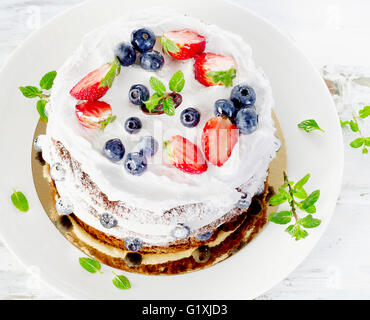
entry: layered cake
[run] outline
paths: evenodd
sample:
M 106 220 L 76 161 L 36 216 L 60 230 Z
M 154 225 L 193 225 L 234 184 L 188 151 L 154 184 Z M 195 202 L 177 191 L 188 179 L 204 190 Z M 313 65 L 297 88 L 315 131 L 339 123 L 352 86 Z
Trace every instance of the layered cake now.
M 274 102 L 270 85 L 262 70 L 255 67 L 250 47 L 239 36 L 193 18 L 178 13 L 159 12 L 142 12 L 125 16 L 116 21 L 98 28 L 85 36 L 80 46 L 58 71 L 47 109 L 48 121 L 45 135 L 38 138 L 37 146 L 42 149 L 42 155 L 48 165 L 45 174 L 49 179 L 57 214 L 69 218 L 80 247 L 88 254 L 111 266 L 128 271 L 151 274 L 174 274 L 197 270 L 224 260 L 252 239 L 266 222 L 269 167 L 280 146 L 272 116 Z

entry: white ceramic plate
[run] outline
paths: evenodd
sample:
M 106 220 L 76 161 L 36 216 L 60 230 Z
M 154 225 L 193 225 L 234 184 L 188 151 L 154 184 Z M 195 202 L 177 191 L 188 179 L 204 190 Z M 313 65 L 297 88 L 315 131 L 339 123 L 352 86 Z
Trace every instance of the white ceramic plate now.
M 322 195 L 319 201 L 317 214 L 324 222 L 319 228 L 311 231 L 308 238 L 299 242 L 292 240 L 281 226 L 271 224 L 249 245 L 238 254 L 215 266 L 205 270 L 185 275 L 164 277 L 127 274 L 132 284 L 132 290 L 120 291 L 111 284 L 113 275 L 107 266 L 103 275 L 92 275 L 83 270 L 78 263 L 78 258 L 83 255 L 58 232 L 41 207 L 33 184 L 30 156 L 33 135 L 38 118 L 33 101 L 26 101 L 18 89 L 19 85 L 36 84 L 44 73 L 58 68 L 79 44 L 83 35 L 95 27 L 119 17 L 121 13 L 136 9 L 137 1 L 95 0 L 80 5 L 57 17 L 29 38 L 10 58 L 0 74 L 0 116 L 2 124 L 0 128 L 1 171 L 0 186 L 0 233 L 10 249 L 26 266 L 39 268 L 41 279 L 70 298 L 145 299 L 252 299 L 274 286 L 296 268 L 309 253 L 324 232 L 334 209 L 341 185 L 343 163 L 342 140 L 338 118 L 330 96 L 319 74 L 292 42 L 266 21 L 247 10 L 222 0 L 190 0 L 179 2 L 168 0 L 140 0 L 140 7 L 163 6 L 176 8 L 180 11 L 240 34 L 252 47 L 257 65 L 261 66 L 270 78 L 276 101 L 276 111 L 285 134 L 288 153 L 288 170 L 290 177 L 297 179 L 310 172 L 312 176 L 308 189 L 319 188 Z M 18 212 L 9 201 L 12 188 L 20 189 L 26 194 L 30 202 L 30 211 L 25 214 Z M 297 129 L 297 122 L 314 117 L 325 130 L 325 134 L 307 134 Z

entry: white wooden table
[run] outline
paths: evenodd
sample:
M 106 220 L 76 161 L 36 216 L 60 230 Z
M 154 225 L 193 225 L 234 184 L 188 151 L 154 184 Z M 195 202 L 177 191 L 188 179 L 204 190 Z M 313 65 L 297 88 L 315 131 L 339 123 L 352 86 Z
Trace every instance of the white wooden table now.
M 348 144 L 354 136 L 349 132 L 344 130 L 345 150 L 345 170 L 342 191 L 331 224 L 319 244 L 301 265 L 287 278 L 258 299 L 370 299 L 370 243 L 369 239 L 370 213 L 370 155 L 364 156 L 360 151 L 349 148 Z M 347 1 L 343 0 L 233 0 L 241 5 L 245 5 L 271 21 L 294 39 L 319 69 L 325 64 L 368 65 L 369 51 L 370 25 L 367 14 L 370 10 L 370 2 L 366 0 Z M 57 14 L 84 0 L 0 0 L 0 67 L 4 64 L 7 56 L 33 31 Z M 64 298 L 33 276 L 17 260 L 0 241 L 0 299 L 60 299 Z

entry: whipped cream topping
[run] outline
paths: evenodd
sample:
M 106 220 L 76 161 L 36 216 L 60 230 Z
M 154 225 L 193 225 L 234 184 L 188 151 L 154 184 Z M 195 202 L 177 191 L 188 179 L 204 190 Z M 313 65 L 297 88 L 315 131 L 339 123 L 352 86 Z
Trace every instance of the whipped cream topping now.
M 80 46 L 58 71 L 47 110 L 49 118 L 46 137 L 50 143 L 52 139 L 62 142 L 73 158 L 81 164 L 81 168 L 111 201 L 121 201 L 130 209 L 130 214 L 118 216 L 118 227 L 108 230 L 103 228 L 96 215 L 91 214 L 90 207 L 103 214 L 103 205 L 89 199 L 89 195 L 82 190 L 74 175 L 69 173 L 63 181 L 56 182 L 59 194 L 73 202 L 75 213 L 80 219 L 101 231 L 121 238 L 134 235 L 138 236 L 148 243 L 156 244 L 174 241 L 171 231 L 180 223 L 190 227 L 192 234 L 222 217 L 235 207 L 242 194 L 235 189 L 239 187 L 251 198 L 257 193 L 266 179 L 268 167 L 276 152 L 275 128 L 271 116 L 271 110 L 274 104 L 270 85 L 262 70 L 255 67 L 250 47 L 238 36 L 220 28 L 180 14 L 161 10 L 157 12 L 142 12 L 124 16 L 118 20 L 95 30 L 85 36 Z M 130 42 L 131 31 L 142 27 L 151 28 L 158 37 L 167 31 L 188 28 L 208 38 L 206 51 L 233 57 L 237 65 L 237 75 L 233 85 L 245 83 L 254 88 L 257 96 L 256 108 L 259 118 L 258 130 L 249 135 L 242 135 L 229 160 L 221 168 L 209 164 L 208 170 L 201 175 L 189 175 L 169 165 L 162 149 L 149 163 L 148 170 L 141 176 L 132 176 L 124 170 L 123 161 L 114 164 L 104 156 L 102 150 L 106 141 L 115 138 L 121 138 L 127 153 L 137 151 L 136 146 L 141 136 L 152 135 L 161 143 L 175 135 L 182 135 L 200 147 L 201 135 L 205 123 L 214 116 L 214 104 L 217 99 L 229 99 L 232 88 L 221 86 L 205 87 L 194 78 L 193 60 L 177 61 L 166 55 L 164 67 L 157 73 L 147 72 L 137 65 L 122 69 L 121 73 L 115 80 L 113 86 L 101 100 L 110 104 L 117 120 L 107 126 L 104 132 L 85 128 L 79 123 L 75 114 L 75 107 L 78 101 L 69 94 L 71 88 L 89 72 L 114 59 L 114 48 L 122 41 Z M 128 98 L 129 88 L 135 84 L 145 84 L 149 89 L 149 78 L 154 75 L 167 86 L 170 79 L 177 70 L 183 71 L 186 83 L 182 93 L 183 101 L 173 117 L 166 115 L 145 115 L 138 106 L 133 105 Z M 197 127 L 189 129 L 181 124 L 179 114 L 188 107 L 194 107 L 201 112 L 201 120 Z M 144 127 L 138 135 L 130 135 L 124 129 L 125 120 L 132 116 L 140 118 Z M 52 165 L 60 160 L 51 143 L 43 151 L 44 159 Z M 164 212 L 180 206 L 188 206 L 169 218 Z M 160 51 L 159 40 L 155 48 Z

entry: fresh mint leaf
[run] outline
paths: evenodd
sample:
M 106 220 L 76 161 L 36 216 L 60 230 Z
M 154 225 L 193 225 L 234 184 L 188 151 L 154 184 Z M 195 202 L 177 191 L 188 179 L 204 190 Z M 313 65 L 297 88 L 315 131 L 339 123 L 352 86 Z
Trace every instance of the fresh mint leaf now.
M 112 116 L 108 118 L 101 124 L 101 130 L 104 131 L 107 126 L 111 123 L 113 123 L 116 119 L 118 117 L 114 116 Z
M 359 148 L 363 146 L 364 144 L 364 139 L 362 138 L 358 138 L 356 139 L 350 143 L 350 146 L 353 148 Z
M 313 218 L 313 217 L 311 214 L 303 218 L 298 220 L 298 223 L 305 228 L 314 228 L 318 227 L 321 223 L 321 220 L 319 219 Z
M 366 146 L 370 147 L 370 137 L 366 138 L 365 138 L 364 142 Z
M 296 225 L 292 225 L 287 228 L 286 231 L 287 232 L 297 241 L 301 239 L 303 239 L 307 237 L 308 236 L 308 232 L 306 230 L 302 230 L 299 224 L 294 224 Z
M 99 88 L 106 87 L 111 88 L 115 79 L 115 77 L 119 75 L 121 70 L 121 65 L 117 57 L 116 57 L 112 63 L 111 62 L 111 67 L 102 81 L 98 87 Z
M 151 77 L 149 83 L 150 81 L 150 85 L 154 91 L 158 94 L 163 96 L 166 92 L 166 88 L 164 84 L 158 79 L 154 77 Z
M 183 72 L 181 70 L 179 71 L 178 71 L 174 74 L 169 83 L 169 87 L 171 91 L 179 93 L 182 91 L 185 85 L 185 80 Z
M 174 116 L 175 114 L 175 103 L 172 97 L 168 96 L 163 101 L 163 109 L 164 113 L 170 116 Z
M 322 129 L 321 129 L 317 122 L 313 119 L 309 119 L 311 120 L 305 120 L 298 124 L 298 128 L 299 128 L 309 133 L 315 130 L 321 130 L 319 131 L 326 132 Z
M 344 127 L 350 124 L 350 121 L 344 121 L 340 120 L 341 127 Z
M 49 101 L 43 100 L 39 100 L 36 105 L 37 110 L 40 116 L 40 119 L 44 122 L 48 122 L 48 118 L 45 112 L 45 107 L 48 102 Z
M 270 205 L 272 206 L 276 206 L 281 204 L 287 201 L 289 199 L 283 194 L 279 194 L 281 193 L 273 195 L 270 199 Z
M 232 68 L 230 70 L 226 71 L 221 71 L 211 72 L 207 73 L 207 77 L 209 77 L 212 81 L 213 83 L 218 84 L 222 84 L 226 87 L 231 87 L 233 84 L 233 79 L 237 78 L 236 77 L 236 69 Z
M 52 71 L 44 75 L 40 82 L 40 86 L 42 89 L 49 90 L 52 88 L 54 81 L 57 75 L 57 73 L 56 71 Z
M 127 277 L 126 277 L 122 275 L 115 275 L 115 277 L 112 281 L 115 287 L 116 287 L 121 290 L 127 290 L 131 288 L 131 286 L 130 282 Z
M 40 97 L 42 93 L 42 91 L 36 87 L 32 86 L 27 86 L 25 87 L 19 87 L 19 88 L 23 95 L 27 98 L 33 98 Z
M 13 204 L 18 210 L 22 212 L 26 212 L 29 210 L 29 206 L 28 201 L 24 194 L 22 192 L 18 191 L 14 191 L 12 195 L 11 196 L 11 200 Z
M 302 207 L 302 209 L 305 210 L 309 208 L 317 202 L 320 196 L 320 190 L 317 190 L 313 192 L 302 202 L 301 201 Z
M 293 195 L 298 198 L 301 199 L 306 199 L 307 195 L 306 191 L 302 188 L 294 188 L 293 191 Z
M 315 205 L 313 205 L 305 209 L 302 209 L 308 213 L 312 214 L 316 213 L 316 209 Z
M 308 174 L 305 176 L 295 184 L 294 188 L 300 189 L 301 188 L 308 182 L 310 178 L 310 174 Z
M 359 132 L 359 127 L 357 123 L 352 120 L 350 122 L 350 127 L 353 132 Z
M 175 54 L 176 53 L 180 52 L 180 48 L 173 42 L 168 39 L 164 36 L 162 36 L 160 41 L 161 41 L 162 46 L 163 50 L 166 54 L 173 53 Z
M 101 264 L 97 261 L 93 259 L 89 258 L 79 258 L 79 262 L 82 267 L 87 271 L 91 273 L 98 273 L 96 272 L 102 273 L 100 272 L 101 268 Z
M 364 146 L 362 153 L 364 154 L 368 154 L 369 152 L 367 148 L 365 147 Z
M 165 97 L 157 94 L 155 94 L 148 99 L 150 100 L 144 101 L 144 103 L 148 111 L 151 113 L 153 109 L 159 105 L 164 98 Z
M 274 223 L 283 225 L 288 223 L 291 221 L 292 217 L 292 212 L 288 211 L 284 211 L 280 212 L 275 212 L 270 214 L 268 220 Z
M 359 116 L 364 119 L 364 118 L 368 118 L 366 117 L 370 116 L 370 106 L 366 106 L 361 110 L 359 112 Z

